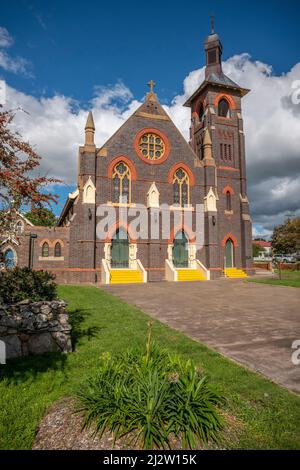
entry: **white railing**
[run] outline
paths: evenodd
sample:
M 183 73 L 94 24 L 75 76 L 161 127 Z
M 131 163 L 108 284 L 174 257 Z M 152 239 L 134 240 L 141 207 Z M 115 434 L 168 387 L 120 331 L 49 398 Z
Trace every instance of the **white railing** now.
M 137 267 L 136 265 L 138 271 L 141 272 L 144 284 L 145 283 L 147 283 L 147 273 L 140 260 L 138 259 L 137 258 L 136 263 Z
M 102 259 L 101 270 L 101 280 L 103 284 L 110 284 L 110 272 L 107 261 L 104 259 Z
M 210 280 L 210 271 L 198 260 L 196 260 L 196 268 L 203 276 L 206 280 Z
M 177 282 L 178 280 L 178 273 L 176 269 L 174 268 L 173 263 L 169 262 L 171 261 L 167 259 L 165 261 L 165 272 L 166 280 L 169 281 Z

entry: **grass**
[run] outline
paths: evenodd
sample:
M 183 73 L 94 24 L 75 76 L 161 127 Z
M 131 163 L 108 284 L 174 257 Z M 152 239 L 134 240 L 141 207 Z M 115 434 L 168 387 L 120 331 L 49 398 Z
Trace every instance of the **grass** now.
M 282 270 L 281 275 L 282 279 L 279 279 L 279 275 L 277 270 L 276 273 L 277 278 L 250 279 L 249 282 L 264 283 L 264 284 L 279 285 L 293 287 L 300 287 L 300 271 Z
M 58 288 L 60 297 L 68 301 L 76 351 L 68 355 L 56 353 L 13 360 L 7 366 L 1 366 L 0 393 L 0 449 L 31 449 L 39 421 L 50 405 L 60 397 L 73 395 L 78 386 L 97 369 L 100 355 L 107 351 L 113 354 L 135 345 L 144 345 L 146 336 L 148 316 L 138 309 L 95 287 L 62 286 Z M 253 372 L 236 364 L 201 344 L 154 320 L 153 329 L 153 338 L 170 351 L 181 354 L 185 358 L 192 358 L 195 363 L 207 371 L 211 382 L 215 383 L 227 399 L 225 412 L 240 424 L 237 436 L 229 432 L 223 444 L 225 448 L 260 449 L 300 449 L 300 398 Z

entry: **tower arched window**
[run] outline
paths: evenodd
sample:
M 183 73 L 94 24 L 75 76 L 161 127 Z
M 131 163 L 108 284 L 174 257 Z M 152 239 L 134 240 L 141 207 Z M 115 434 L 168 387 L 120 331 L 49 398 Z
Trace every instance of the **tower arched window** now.
M 224 98 L 223 98 L 219 101 L 218 106 L 218 116 L 226 118 L 229 118 L 230 116 L 230 107 L 228 101 Z
M 44 242 L 42 246 L 42 257 L 49 257 L 49 244 L 46 242 Z
M 55 245 L 54 250 L 54 256 L 57 257 L 61 257 L 61 245 L 58 241 Z
M 202 122 L 204 118 L 204 108 L 203 103 L 201 103 L 199 109 L 199 118 L 200 122 Z
M 189 177 L 187 173 L 181 168 L 180 168 L 174 173 L 173 182 L 173 202 L 174 204 L 178 204 L 181 206 L 188 205 L 189 203 Z
M 231 211 L 232 210 L 231 195 L 230 191 L 227 191 L 226 194 L 226 209 L 227 211 Z
M 113 188 L 113 202 L 118 203 L 131 203 L 131 173 L 129 168 L 124 162 L 120 162 L 114 167 L 112 176 Z

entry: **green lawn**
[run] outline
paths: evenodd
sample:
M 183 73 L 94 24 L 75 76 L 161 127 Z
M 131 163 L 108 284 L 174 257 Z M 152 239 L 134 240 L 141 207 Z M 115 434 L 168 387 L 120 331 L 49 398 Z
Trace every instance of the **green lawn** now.
M 279 278 L 278 271 L 276 271 L 276 278 L 268 278 L 254 279 L 250 279 L 249 282 L 266 283 L 264 284 L 280 285 L 294 287 L 300 287 L 300 271 L 299 271 L 282 270 L 281 274 L 282 278 L 280 280 Z
M 61 286 L 58 294 L 69 302 L 69 310 L 74 328 L 76 352 L 69 354 L 50 354 L 11 361 L 7 366 L 1 366 L 0 395 L 0 449 L 30 449 L 34 440 L 37 424 L 49 405 L 62 396 L 72 395 L 79 383 L 96 370 L 100 354 L 106 351 L 115 353 L 132 346 L 145 343 L 148 315 L 101 290 L 93 287 Z M 300 398 L 260 376 L 226 359 L 217 353 L 156 321 L 153 326 L 153 337 L 172 352 L 180 353 L 186 358 L 191 357 L 199 365 L 205 368 L 212 382 L 216 383 L 227 399 L 226 412 L 233 423 L 239 423 L 238 427 L 232 426 L 226 436 L 222 447 L 247 449 L 260 448 L 300 449 Z

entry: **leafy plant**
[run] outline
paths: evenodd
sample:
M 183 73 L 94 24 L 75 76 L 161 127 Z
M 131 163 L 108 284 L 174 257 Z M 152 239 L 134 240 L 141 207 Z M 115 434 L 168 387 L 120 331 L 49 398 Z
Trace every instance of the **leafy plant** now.
M 0 297 L 2 302 L 7 303 L 15 303 L 23 300 L 38 301 L 44 300 L 45 301 L 50 301 L 57 298 L 57 294 L 56 290 L 57 286 L 54 281 L 55 275 L 46 271 L 34 271 L 27 267 L 21 268 L 16 267 L 15 269 L 0 272 Z
M 177 356 L 171 355 L 152 341 L 150 327 L 145 350 L 132 350 L 113 358 L 108 354 L 102 355 L 99 369 L 96 374 L 80 387 L 78 394 L 78 405 L 76 411 L 84 413 L 84 428 L 93 428 L 101 437 L 106 430 L 114 434 L 115 441 L 123 437 L 128 437 L 131 445 L 146 449 L 161 448 L 172 448 L 172 443 L 180 441 L 183 448 L 193 448 L 207 444 L 209 440 L 218 441 L 218 432 L 224 424 L 216 407 L 222 403 L 222 399 L 209 383 L 204 373 L 195 367 L 192 361 L 184 361 Z

